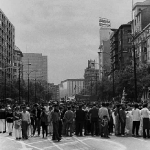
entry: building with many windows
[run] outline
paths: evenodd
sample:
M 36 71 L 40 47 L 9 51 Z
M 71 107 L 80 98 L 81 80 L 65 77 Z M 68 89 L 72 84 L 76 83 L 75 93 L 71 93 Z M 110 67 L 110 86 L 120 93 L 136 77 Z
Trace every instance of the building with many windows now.
M 131 23 L 127 23 L 129 24 L 124 24 L 120 26 L 117 30 L 114 31 L 110 37 L 110 43 L 111 59 L 111 68 L 113 71 L 116 70 L 122 70 L 127 66 L 132 64 L 132 45 L 131 40 L 132 42 L 131 29 Z
M 26 80 L 28 79 L 28 75 L 30 80 L 35 80 L 33 79 L 45 81 L 47 84 L 48 78 L 48 73 L 47 56 L 44 56 L 40 53 L 23 53 L 22 64 L 23 62 L 23 79 Z
M 9 67 L 9 68 L 5 70 L 5 69 L 1 69 L 0 72 L 0 76 L 3 77 L 5 76 L 5 72 L 6 70 L 6 78 L 10 80 L 14 79 L 13 78 L 13 54 L 15 46 L 15 28 L 14 26 L 9 20 L 0 8 L 0 68 L 4 68 Z

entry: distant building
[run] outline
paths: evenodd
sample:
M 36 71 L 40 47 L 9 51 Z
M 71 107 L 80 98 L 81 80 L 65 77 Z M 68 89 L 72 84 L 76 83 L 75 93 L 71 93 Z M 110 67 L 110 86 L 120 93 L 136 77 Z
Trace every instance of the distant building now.
M 19 78 L 19 74 L 20 75 L 20 79 L 23 79 L 23 67 L 22 60 L 23 54 L 20 49 L 16 46 L 15 45 L 14 54 L 14 59 L 13 57 L 14 63 L 14 70 L 13 68 L 14 74 L 14 78 L 17 79 Z
M 14 26 L 9 20 L 6 16 L 0 8 L 0 66 L 1 68 L 12 67 L 6 70 L 6 75 L 7 79 L 12 80 L 13 78 L 13 54 L 15 47 L 15 28 Z M 0 69 L 0 76 L 3 77 L 5 76 L 5 70 Z
M 52 95 L 51 100 L 59 101 L 60 97 L 58 96 L 60 95 L 59 92 L 59 85 L 54 85 L 54 83 L 48 83 L 48 88 L 50 93 L 51 91 Z
M 84 89 L 86 89 L 86 90 L 90 88 L 90 93 L 86 91 L 85 92 L 84 94 L 87 95 L 92 95 L 93 94 L 92 87 L 96 81 L 97 82 L 99 79 L 99 69 L 96 69 L 95 66 L 95 59 L 94 61 L 92 60 L 88 60 L 88 66 L 85 70 L 84 75 Z
M 71 97 L 75 95 L 80 93 L 84 88 L 84 79 L 69 79 L 62 81 L 59 86 L 60 98 L 64 98 Z
M 28 77 L 29 74 L 29 78 L 32 80 L 34 80 L 36 78 L 37 80 L 41 80 L 47 82 L 48 80 L 48 71 L 47 60 L 47 56 L 44 56 L 40 53 L 23 53 L 23 59 L 22 57 L 23 67 L 23 77 L 25 81 L 26 79 L 27 81 Z

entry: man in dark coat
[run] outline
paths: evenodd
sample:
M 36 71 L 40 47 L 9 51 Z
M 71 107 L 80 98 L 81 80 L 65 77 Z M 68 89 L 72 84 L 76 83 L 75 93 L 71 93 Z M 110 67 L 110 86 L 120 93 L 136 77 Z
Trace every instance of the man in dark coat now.
M 84 125 L 85 119 L 85 113 L 82 109 L 82 107 L 80 104 L 79 108 L 80 109 L 76 111 L 75 115 L 76 119 L 75 117 L 76 121 L 76 133 L 77 135 L 80 134 L 80 136 L 84 136 L 82 134 L 82 130 Z

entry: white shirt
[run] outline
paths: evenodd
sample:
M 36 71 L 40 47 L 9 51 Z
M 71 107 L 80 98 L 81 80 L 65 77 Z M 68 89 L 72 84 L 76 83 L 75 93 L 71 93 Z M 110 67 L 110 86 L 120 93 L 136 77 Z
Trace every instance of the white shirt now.
M 142 118 L 149 118 L 150 113 L 148 109 L 149 108 L 143 108 L 141 111 Z
M 137 108 L 135 109 L 133 109 L 132 112 L 132 117 L 133 121 L 140 121 L 141 117 L 141 113 L 139 109 Z

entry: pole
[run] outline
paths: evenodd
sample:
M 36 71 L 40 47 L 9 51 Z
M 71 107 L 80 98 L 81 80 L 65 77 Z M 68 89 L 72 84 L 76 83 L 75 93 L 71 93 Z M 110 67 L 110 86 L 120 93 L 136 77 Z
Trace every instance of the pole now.
M 36 77 L 35 79 L 35 104 L 36 102 Z
M 20 67 L 19 69 L 19 105 L 20 103 Z
M 97 95 L 97 72 L 96 74 L 96 97 Z
M 29 58 L 28 60 L 28 106 L 29 104 Z
M 133 45 L 133 50 L 134 64 L 134 80 L 135 92 L 134 90 L 135 94 L 135 98 L 134 96 L 135 99 L 135 102 L 137 102 L 137 83 L 136 70 L 136 62 L 135 49 L 135 45 Z
M 113 65 L 113 99 L 115 96 L 115 75 L 114 72 L 115 74 L 114 69 L 114 63 Z

